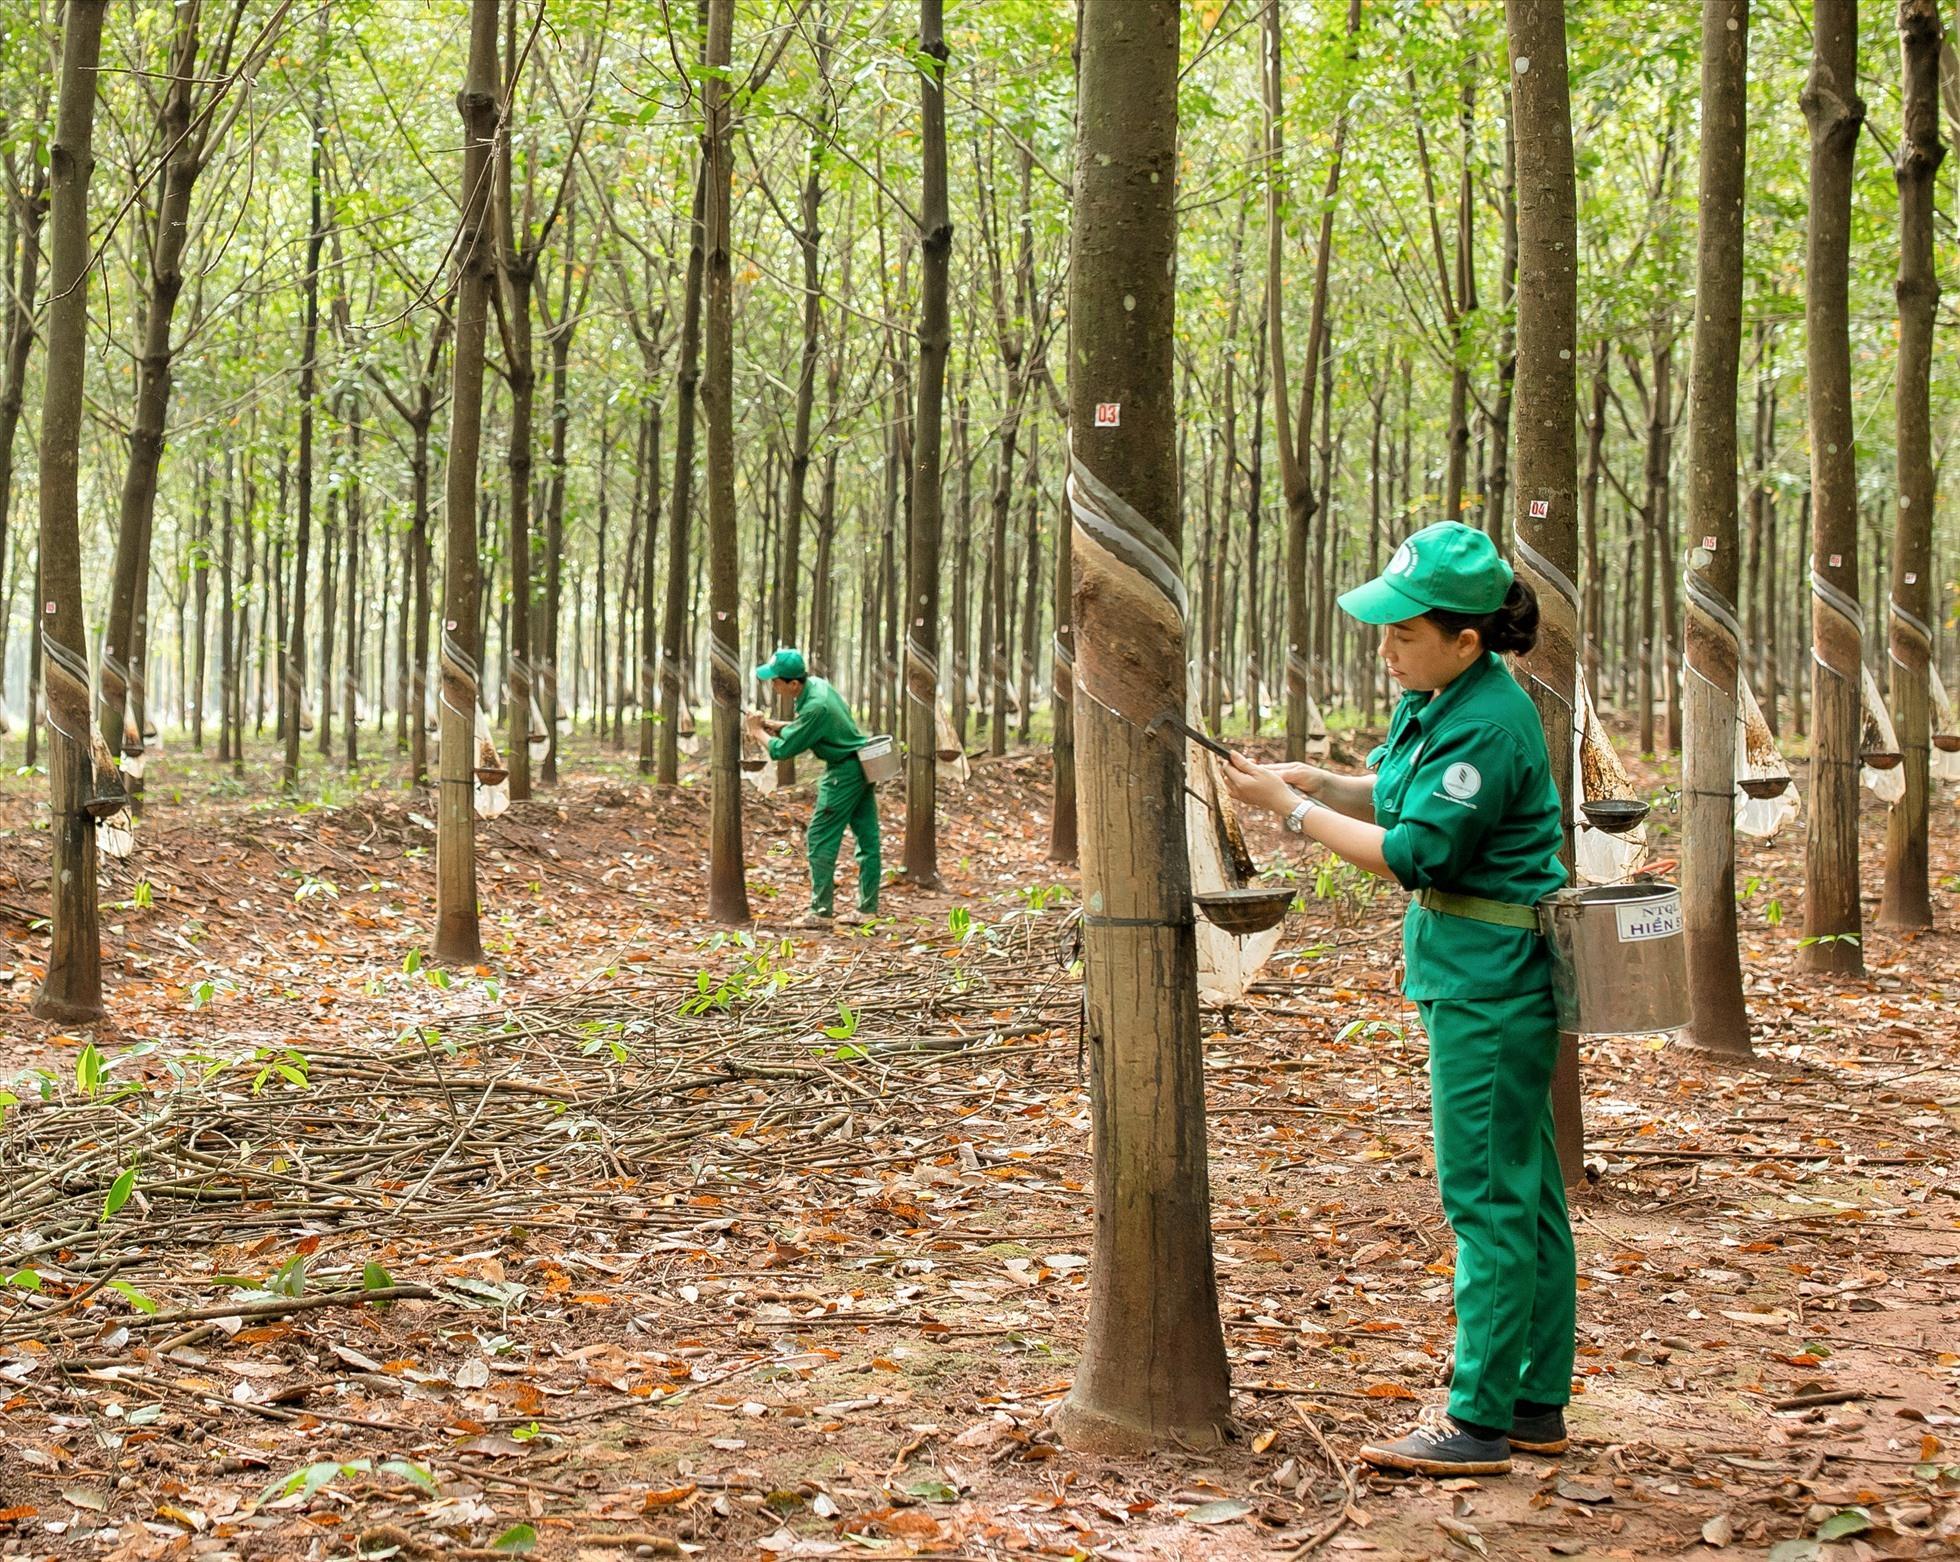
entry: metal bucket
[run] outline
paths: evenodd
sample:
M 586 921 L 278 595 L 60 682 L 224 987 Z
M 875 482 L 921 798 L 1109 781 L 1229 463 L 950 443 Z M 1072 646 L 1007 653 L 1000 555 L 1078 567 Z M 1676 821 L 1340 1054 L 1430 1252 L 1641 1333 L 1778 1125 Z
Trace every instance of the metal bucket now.
M 1685 926 L 1680 891 L 1675 885 L 1654 882 L 1569 889 L 1558 892 L 1541 904 L 1549 914 L 1549 938 L 1554 966 L 1554 986 L 1561 1030 L 1590 1035 L 1642 1034 L 1686 1028 L 1691 1019 L 1685 960 Z
M 901 762 L 892 736 L 875 736 L 857 753 L 867 781 L 874 785 L 897 778 L 901 772 Z

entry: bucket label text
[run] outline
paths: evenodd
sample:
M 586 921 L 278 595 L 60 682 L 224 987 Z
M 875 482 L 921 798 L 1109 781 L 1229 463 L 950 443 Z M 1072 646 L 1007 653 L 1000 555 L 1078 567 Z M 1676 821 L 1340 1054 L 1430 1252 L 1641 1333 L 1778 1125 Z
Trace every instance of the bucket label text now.
M 1658 900 L 1615 908 L 1620 943 L 1638 942 L 1678 936 L 1683 933 L 1684 925 L 1681 901 L 1677 895 Z

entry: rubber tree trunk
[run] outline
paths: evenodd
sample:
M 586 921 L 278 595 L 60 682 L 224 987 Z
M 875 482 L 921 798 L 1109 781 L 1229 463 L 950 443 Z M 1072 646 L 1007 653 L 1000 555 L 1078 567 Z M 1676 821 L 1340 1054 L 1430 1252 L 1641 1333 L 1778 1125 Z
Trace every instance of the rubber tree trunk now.
M 209 588 L 213 561 L 211 547 L 211 516 L 209 494 L 209 465 L 203 469 L 200 486 L 202 490 L 189 565 L 194 572 L 195 641 L 187 693 L 187 710 L 193 750 L 202 753 L 204 744 L 205 695 L 208 670 Z M 4 648 L 0 646 L 0 666 L 4 666 Z
M 299 437 L 297 476 L 297 518 L 292 586 L 283 630 L 284 644 L 281 659 L 284 731 L 283 788 L 289 793 L 296 791 L 299 783 L 305 680 L 306 595 L 312 513 L 314 440 L 317 405 L 320 258 L 325 243 L 324 186 L 325 124 L 321 105 L 317 96 L 312 111 L 309 187 L 309 227 L 305 256 L 302 343 L 298 381 Z
M 1313 421 L 1322 355 L 1328 351 L 1327 320 L 1333 227 L 1348 123 L 1346 114 L 1337 115 L 1320 202 L 1307 352 L 1302 368 L 1297 419 L 1290 419 L 1288 378 L 1283 329 L 1285 291 L 1281 273 L 1283 197 L 1285 182 L 1281 84 L 1282 72 L 1280 6 L 1275 0 L 1265 10 L 1265 100 L 1268 240 L 1266 301 L 1273 381 L 1275 430 L 1287 516 L 1285 568 L 1287 637 L 1284 670 L 1286 757 L 1296 762 L 1305 759 L 1310 698 L 1309 596 L 1307 562 L 1316 505 L 1310 461 Z M 1347 33 L 1351 47 L 1360 25 L 1361 0 L 1348 0 Z
M 711 820 L 708 913 L 714 921 L 738 925 L 749 921 L 743 851 L 740 758 L 744 670 L 741 666 L 733 394 L 732 203 L 733 138 L 728 70 L 732 40 L 732 0 L 711 0 L 708 15 L 706 66 L 702 85 L 705 115 L 703 153 L 708 169 L 705 206 L 705 376 L 702 391 L 708 436 L 707 462 L 710 680 L 712 700 L 711 759 Z
M 1052 771 L 1052 803 L 1048 860 L 1060 864 L 1074 864 L 1078 859 L 1078 793 L 1074 720 L 1074 635 L 1072 621 L 1072 538 L 1068 524 L 1055 525 L 1053 605 L 1055 621 L 1051 668 L 1053 732 Z
M 1186 595 L 1180 572 L 1181 520 L 1176 508 L 1174 383 L 1179 0 L 1084 0 L 1069 306 L 1071 473 L 1078 680 L 1090 697 L 1076 705 L 1081 762 L 1086 1031 L 1091 1060 L 1095 1226 L 1087 1336 L 1055 1429 L 1069 1446 L 1108 1451 L 1217 1445 L 1229 1424 L 1229 1388 L 1212 1255 L 1195 945 L 1184 813 L 1184 748 L 1145 733 L 1156 714 L 1184 710 Z M 1097 407 L 1121 407 L 1113 423 Z
M 639 585 L 639 727 L 638 770 L 643 775 L 653 774 L 656 760 L 657 728 L 656 716 L 659 700 L 659 617 L 654 608 L 656 579 L 658 530 L 662 515 L 662 492 L 660 479 L 663 409 L 658 396 L 651 397 L 646 417 L 644 478 L 646 493 Z
M 138 332 L 137 387 L 119 515 L 108 616 L 103 635 L 97 713 L 104 741 L 115 751 L 126 750 L 126 721 L 132 681 L 143 671 L 132 655 L 147 602 L 150 546 L 171 382 L 173 316 L 184 281 L 182 266 L 192 189 L 202 168 L 201 135 L 192 135 L 192 96 L 197 69 L 199 6 L 178 6 L 167 82 L 158 118 L 158 139 L 169 151 L 150 245 L 152 264 Z M 142 752 L 139 720 L 132 753 Z
M 1806 358 L 1812 505 L 1812 796 L 1806 831 L 1804 935 L 1799 962 L 1810 971 L 1859 974 L 1863 971 L 1858 829 L 1861 710 L 1862 616 L 1858 601 L 1858 514 L 1848 319 L 1848 273 L 1853 161 L 1866 106 L 1857 94 L 1857 0 L 1816 0 L 1812 69 L 1800 98 L 1810 134 L 1809 211 L 1806 258 Z
M 679 784 L 679 730 L 683 693 L 682 655 L 684 647 L 692 506 L 704 272 L 704 207 L 711 163 L 704 145 L 697 176 L 684 287 L 678 375 L 674 478 L 670 497 L 667 553 L 668 569 L 662 617 L 662 643 L 660 661 L 660 730 L 656 780 L 662 787 Z
M 445 569 L 439 684 L 440 732 L 435 957 L 450 964 L 476 964 L 482 960 L 476 880 L 474 790 L 481 647 L 478 615 L 480 590 L 476 506 L 481 447 L 485 351 L 496 259 L 488 222 L 491 164 L 498 132 L 498 0 L 471 0 L 468 66 L 458 106 L 463 125 L 462 197 L 455 286 L 455 331 L 445 481 Z
M 1490 456 L 1485 527 L 1501 549 L 1508 546 L 1509 447 L 1516 367 L 1516 317 L 1518 249 L 1514 120 L 1507 114 L 1505 131 L 1501 212 L 1502 247 L 1499 312 L 1502 319 L 1498 344 L 1497 387 L 1489 420 Z
M 357 398 L 349 397 L 346 406 L 350 452 L 344 499 L 346 526 L 346 545 L 343 595 L 345 658 L 342 685 L 343 721 L 343 761 L 350 774 L 358 767 L 359 743 L 356 705 L 360 679 L 361 647 L 356 637 L 359 623 L 359 575 L 365 515 L 361 486 L 363 410 Z M 385 615 L 375 624 L 377 657 L 385 645 Z
M 1940 289 L 1934 265 L 1934 182 L 1945 152 L 1940 133 L 1939 65 L 1944 27 L 1933 0 L 1902 0 L 1897 13 L 1902 42 L 1904 128 L 1894 172 L 1899 191 L 1901 250 L 1895 290 L 1900 323 L 1895 398 L 1898 487 L 1890 595 L 1889 652 L 1893 666 L 1892 709 L 1903 757 L 1907 795 L 1888 815 L 1881 923 L 1896 927 L 1927 927 L 1933 923 L 1928 886 L 1929 770 L 1930 727 L 1928 669 L 1932 652 L 1932 527 L 1936 484 L 1931 452 L 1930 383 L 1934 324 Z
M 35 314 L 42 259 L 42 233 L 47 213 L 47 170 L 38 159 L 28 187 L 11 195 L 16 233 L 13 280 L 7 314 L 4 356 L 4 378 L 0 378 L 0 570 L 4 570 L 10 525 L 17 433 L 23 410 L 27 366 L 35 335 Z M 7 621 L 12 615 L 0 612 L 0 669 L 4 669 Z M 23 713 L 24 724 L 31 733 L 37 719 L 31 703 Z M 32 657 L 33 640 L 30 634 L 29 652 Z M 32 623 L 38 606 L 29 615 Z
M 532 691 L 533 607 L 531 508 L 535 437 L 534 416 L 536 377 L 532 307 L 537 257 L 527 244 L 521 249 L 514 238 L 511 181 L 511 137 L 506 133 L 498 145 L 498 265 L 502 296 L 510 407 L 508 451 L 510 609 L 507 643 L 506 756 L 510 800 L 523 802 L 532 796 L 530 749 Z M 516 87 L 512 80 L 506 89 L 514 99 Z
M 805 519 L 809 509 L 808 488 L 817 369 L 821 345 L 821 220 L 823 160 L 828 148 L 830 94 L 827 88 L 818 93 L 807 149 L 799 212 L 800 227 L 795 234 L 802 266 L 802 331 L 777 596 L 776 639 L 780 646 L 797 646 L 802 595 L 802 544 Z M 815 33 L 814 44 L 820 78 L 827 83 L 831 36 L 820 17 Z M 795 782 L 796 762 L 792 757 L 779 763 L 778 784 L 789 785 Z M 941 113 L 943 155 L 943 107 Z
M 1701 1047 L 1736 1054 L 1752 1050 L 1740 967 L 1734 877 L 1734 735 L 1744 633 L 1736 612 L 1741 572 L 1737 404 L 1742 328 L 1748 0 L 1703 0 L 1701 47 L 1702 110 L 1695 324 L 1689 386 L 1688 531 L 1683 847 L 1688 982 L 1693 1016 L 1690 1038 Z
M 1577 239 L 1576 194 L 1564 10 L 1560 0 L 1511 0 L 1506 9 L 1515 133 L 1518 240 L 1518 302 L 1514 523 L 1518 572 L 1538 593 L 1542 619 L 1535 649 L 1519 659 L 1521 681 L 1537 706 L 1545 729 L 1550 767 L 1559 793 L 1565 862 L 1572 863 L 1574 702 L 1578 668 L 1578 483 L 1576 433 Z M 1562 1168 L 1569 1186 L 1583 1177 L 1583 1127 L 1576 1037 L 1563 1036 L 1552 1085 Z
M 87 271 L 90 260 L 88 194 L 92 173 L 97 69 L 106 0 L 69 0 L 64 9 L 61 63 L 49 180 L 50 298 L 45 322 L 46 362 L 38 478 L 40 586 L 36 608 L 46 685 L 49 743 L 51 871 L 51 945 L 46 973 L 31 1010 L 39 1018 L 71 1024 L 99 1019 L 102 1007 L 94 820 L 83 809 L 94 789 L 87 656 L 81 577 L 78 475 L 87 345 Z
M 544 496 L 547 557 L 546 621 L 540 679 L 546 742 L 539 778 L 546 785 L 557 783 L 559 762 L 557 673 L 556 665 L 564 544 L 564 500 L 567 465 L 566 447 L 570 409 L 567 386 L 570 353 L 580 307 L 573 303 L 572 280 L 576 250 L 576 203 L 571 198 L 568 178 L 565 212 L 564 250 L 561 267 L 562 292 L 557 319 L 547 322 L 547 338 L 551 355 L 551 432 L 548 450 L 549 474 Z M 548 300 L 548 286 L 541 297 Z
M 940 618 L 940 550 L 943 527 L 942 449 L 945 372 L 950 345 L 949 284 L 953 230 L 948 199 L 944 84 L 949 53 L 943 29 L 941 0 L 919 0 L 919 46 L 914 57 L 921 83 L 923 192 L 920 216 L 922 283 L 916 412 L 914 417 L 905 650 L 907 810 L 903 871 L 919 887 L 938 886 L 936 801 Z

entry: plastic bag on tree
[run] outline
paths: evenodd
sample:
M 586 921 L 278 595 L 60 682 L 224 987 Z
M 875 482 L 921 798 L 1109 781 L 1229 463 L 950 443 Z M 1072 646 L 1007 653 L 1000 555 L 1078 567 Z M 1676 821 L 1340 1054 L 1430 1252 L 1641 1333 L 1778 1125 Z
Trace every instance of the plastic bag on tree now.
M 1956 717 L 1954 704 L 1936 669 L 1929 667 L 1929 688 L 1931 712 L 1931 750 L 1929 758 L 1930 775 L 1937 780 L 1960 781 L 1960 718 Z
M 1577 678 L 1574 717 L 1573 787 L 1574 861 L 1579 882 L 1593 884 L 1621 883 L 1629 879 L 1645 858 L 1648 842 L 1644 820 L 1623 833 L 1613 834 L 1591 826 L 1580 804 L 1610 800 L 1638 800 L 1634 785 L 1596 712 L 1582 669 Z
M 1887 805 L 1895 805 L 1904 799 L 1906 787 L 1902 759 L 1896 732 L 1874 674 L 1869 666 L 1864 666 L 1861 679 L 1863 718 L 1860 741 L 1861 759 L 1860 779 L 1863 785 Z
M 127 806 L 108 817 L 94 821 L 98 857 L 119 860 L 126 859 L 132 855 L 134 847 L 134 820 Z
M 1257 869 L 1244 842 L 1234 802 L 1218 783 L 1216 757 L 1194 744 L 1187 744 L 1185 819 L 1191 883 L 1194 893 L 1241 887 L 1255 877 Z M 1203 1001 L 1217 1005 L 1236 1003 L 1243 998 L 1250 983 L 1270 959 L 1284 934 L 1284 924 L 1240 938 L 1199 917 L 1196 921 L 1199 991 Z
M 691 706 L 684 696 L 680 699 L 677 733 L 677 752 L 690 757 L 697 757 L 703 747 Z
M 529 697 L 528 742 L 528 755 L 532 764 L 542 764 L 548 755 L 550 746 L 550 735 L 534 690 Z
M 1327 758 L 1330 747 L 1329 735 L 1323 715 L 1316 701 L 1308 694 L 1306 708 L 1306 738 L 1304 750 L 1307 761 L 1318 764 Z
M 1756 838 L 1771 838 L 1799 815 L 1802 806 L 1799 791 L 1746 677 L 1739 675 L 1736 713 L 1735 790 L 1734 828 Z
M 935 720 L 937 759 L 952 772 L 963 786 L 970 780 L 971 766 L 952 719 L 950 709 L 942 703 L 936 707 Z

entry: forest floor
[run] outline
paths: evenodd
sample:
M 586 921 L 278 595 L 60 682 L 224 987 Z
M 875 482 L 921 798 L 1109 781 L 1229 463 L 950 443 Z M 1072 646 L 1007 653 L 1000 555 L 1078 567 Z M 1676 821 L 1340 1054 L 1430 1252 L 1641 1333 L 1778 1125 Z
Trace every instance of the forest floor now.
M 1280 956 L 1245 1004 L 1205 1016 L 1217 1264 L 1240 1438 L 1221 1451 L 1114 1461 L 1057 1448 L 1047 1416 L 1068 1387 L 1087 1294 L 1089 1149 L 1067 874 L 1046 863 L 1046 759 L 1010 754 L 943 795 L 945 890 L 888 892 L 886 922 L 829 938 L 796 933 L 807 788 L 747 800 L 753 934 L 702 924 L 706 786 L 659 794 L 582 741 L 561 784 L 479 830 L 486 966 L 452 976 L 422 961 L 433 913 L 432 806 L 384 775 L 295 809 L 268 800 L 263 756 L 242 788 L 179 746 L 154 762 L 137 854 L 105 875 L 110 1024 L 82 1035 L 31 1022 L 48 882 L 39 780 L 0 786 L 0 1078 L 19 1097 L 0 1131 L 0 1557 L 145 1558 L 880 1556 L 1868 1557 L 1953 1555 L 1960 1542 L 1960 832 L 1951 788 L 1936 804 L 1936 933 L 1868 931 L 1862 980 L 1798 973 L 1801 832 L 1742 847 L 1744 958 L 1759 1055 L 1753 1063 L 1637 1039 L 1587 1047 L 1590 1180 L 1574 1201 L 1583 1294 L 1574 1449 L 1493 1480 L 1405 1483 L 1361 1472 L 1355 1446 L 1441 1394 L 1448 1370 L 1451 1243 L 1432 1188 L 1422 1034 L 1393 987 L 1400 894 L 1309 870 Z M 1867 884 L 1876 882 L 1882 812 L 1866 807 Z

